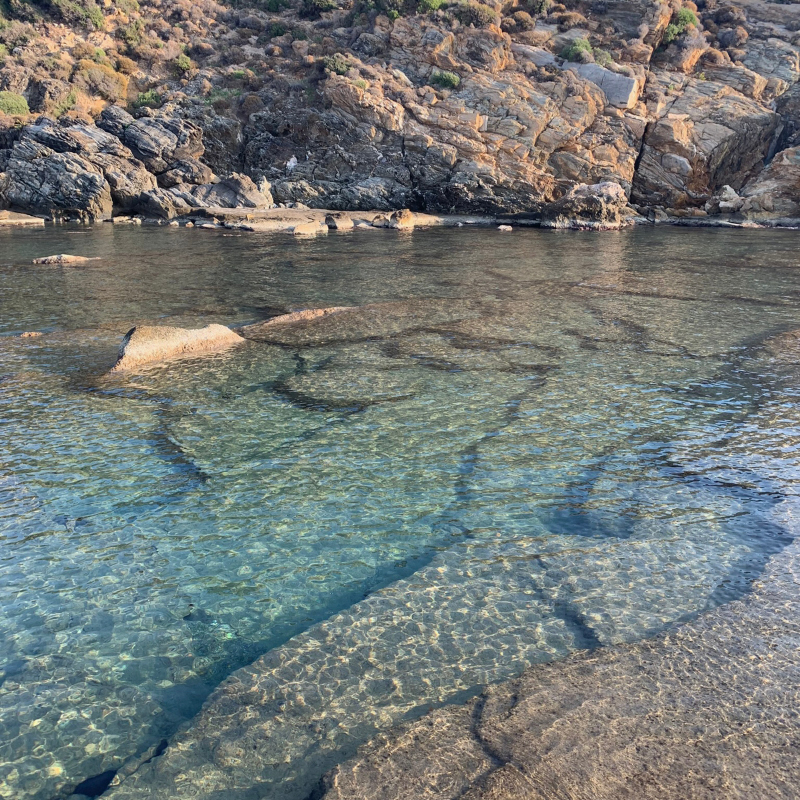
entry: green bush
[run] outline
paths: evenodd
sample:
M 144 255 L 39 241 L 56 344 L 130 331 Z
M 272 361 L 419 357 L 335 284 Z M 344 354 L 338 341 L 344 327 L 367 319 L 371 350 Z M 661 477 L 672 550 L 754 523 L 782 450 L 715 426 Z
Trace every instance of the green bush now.
M 448 89 L 456 89 L 460 84 L 460 77 L 455 73 L 447 71 L 434 70 L 431 74 L 429 78 L 430 83 Z
M 174 71 L 179 75 L 183 75 L 189 72 L 193 69 L 193 64 L 190 58 L 184 53 L 182 53 L 174 60 L 173 65 Z
M 499 15 L 495 10 L 488 6 L 478 2 L 467 2 L 459 5 L 455 12 L 457 17 L 464 25 L 468 25 L 472 24 L 476 27 L 485 27 L 492 24 L 498 24 L 499 20 Z
M 391 9 L 387 11 L 387 17 L 392 21 L 394 21 L 400 17 L 400 12 L 396 9 Z
M 417 11 L 424 14 L 431 13 L 436 11 L 446 4 L 447 0 L 419 0 L 417 7 Z
M 345 56 L 341 53 L 337 53 L 330 56 L 326 56 L 323 60 L 323 65 L 326 70 L 339 75 L 343 75 L 347 73 L 350 68 L 350 66 Z
M 362 79 L 357 79 L 353 81 L 354 85 L 363 90 L 365 90 L 368 88 L 368 84 L 366 80 Z
M 56 106 L 53 112 L 56 118 L 60 117 L 75 106 L 77 101 L 77 92 L 73 89 L 61 103 Z
M 134 47 L 141 43 L 144 32 L 144 25 L 141 19 L 137 19 L 127 25 L 120 26 L 117 31 L 118 36 L 130 47 Z
M 608 68 L 615 63 L 610 53 L 606 50 L 598 48 L 594 48 L 593 51 L 594 58 L 596 63 L 601 66 L 607 68 Z
M 679 37 L 684 32 L 675 23 L 669 23 L 666 28 L 661 42 L 665 45 L 669 45 Z
M 134 108 L 148 107 L 151 108 L 157 108 L 161 106 L 163 101 L 161 95 L 154 89 L 150 89 L 146 91 L 139 93 L 137 98 L 132 104 Z
M 587 39 L 579 38 L 574 40 L 561 51 L 560 57 L 571 62 L 579 62 L 583 61 L 583 54 L 587 52 L 590 56 L 593 52 L 593 48 Z
M 528 7 L 531 14 L 538 16 L 545 16 L 547 15 L 552 4 L 552 0 L 529 0 Z
M 335 10 L 337 7 L 335 0 L 303 0 L 299 11 L 301 18 L 314 19 L 318 19 L 323 13 Z
M 698 20 L 694 12 L 687 8 L 682 8 L 675 17 L 675 21 L 670 23 L 666 28 L 661 43 L 667 46 L 673 42 L 687 30 L 691 26 L 697 25 Z
M 25 115 L 30 113 L 27 101 L 23 96 L 9 91 L 0 91 L 0 112 L 9 115 Z

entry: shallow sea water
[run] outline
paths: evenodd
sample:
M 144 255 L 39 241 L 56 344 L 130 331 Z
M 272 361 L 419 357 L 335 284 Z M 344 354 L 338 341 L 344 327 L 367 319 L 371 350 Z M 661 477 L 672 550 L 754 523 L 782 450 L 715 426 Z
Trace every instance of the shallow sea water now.
M 0 797 L 46 800 L 68 796 L 84 779 L 118 770 L 111 797 L 305 798 L 323 773 L 375 732 L 535 664 L 579 649 L 639 639 L 740 595 L 793 534 L 773 511 L 794 490 L 800 416 L 796 410 L 800 349 L 780 334 L 800 327 L 800 272 L 794 231 L 640 229 L 599 235 L 495 230 L 365 231 L 299 243 L 288 237 L 185 229 L 106 227 L 0 233 Z M 133 324 L 243 324 L 299 308 L 332 304 L 366 308 L 219 354 L 105 379 L 122 335 Z M 234 728 L 216 712 L 215 686 L 253 661 L 226 683 L 275 706 L 249 725 L 246 705 Z M 30 259 L 60 251 L 104 257 L 77 267 L 34 267 Z M 247 736 L 266 750 L 258 770 L 241 764 Z

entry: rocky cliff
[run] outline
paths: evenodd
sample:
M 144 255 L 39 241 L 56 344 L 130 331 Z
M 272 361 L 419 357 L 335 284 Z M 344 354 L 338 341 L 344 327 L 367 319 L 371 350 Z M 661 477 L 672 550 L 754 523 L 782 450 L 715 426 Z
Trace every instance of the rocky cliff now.
M 499 0 L 490 4 L 428 0 L 263 0 L 246 6 L 164 0 L 117 3 L 34 3 L 12 0 L 0 29 L 0 202 L 9 207 L 65 217 L 104 218 L 116 211 L 169 217 L 195 206 L 296 204 L 335 209 L 411 209 L 440 212 L 521 213 L 553 217 L 553 207 L 582 184 L 617 183 L 636 210 L 653 218 L 714 216 L 784 223 L 800 218 L 800 4 L 738 0 L 736 5 L 718 0 L 602 0 L 553 5 L 547 0 Z

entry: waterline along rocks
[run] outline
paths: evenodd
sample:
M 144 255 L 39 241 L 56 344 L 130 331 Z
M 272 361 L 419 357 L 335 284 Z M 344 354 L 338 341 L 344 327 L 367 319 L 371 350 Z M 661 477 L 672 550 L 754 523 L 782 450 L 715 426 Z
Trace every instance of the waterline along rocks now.
M 572 193 L 578 187 L 615 185 L 643 218 L 790 224 L 798 219 L 796 157 L 800 127 L 800 33 L 798 4 L 723 0 L 617 0 L 600 3 L 572 0 L 566 5 L 528 0 L 490 0 L 489 4 L 379 0 L 367 7 L 347 0 L 286 0 L 268 8 L 256 2 L 232 5 L 206 0 L 200 19 L 190 18 L 180 0 L 144 0 L 123 9 L 97 7 L 91 33 L 62 11 L 12 6 L 10 26 L 1 30 L 0 101 L 0 205 L 57 219 L 102 219 L 119 212 L 169 220 L 199 208 L 267 208 L 276 205 L 359 211 L 408 209 L 433 213 L 524 214 L 555 227 L 613 227 L 635 217 L 632 209 L 618 222 L 581 216 Z M 728 185 L 743 202 L 727 208 L 718 195 Z

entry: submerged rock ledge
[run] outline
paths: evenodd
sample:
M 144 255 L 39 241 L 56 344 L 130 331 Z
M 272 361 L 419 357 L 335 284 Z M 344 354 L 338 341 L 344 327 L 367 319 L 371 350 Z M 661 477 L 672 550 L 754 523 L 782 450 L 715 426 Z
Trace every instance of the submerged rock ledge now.
M 378 737 L 360 749 L 358 756 L 327 773 L 315 798 L 327 800 L 524 800 L 567 797 L 601 800 L 691 798 L 795 798 L 800 754 L 800 664 L 797 659 L 800 638 L 800 543 L 795 542 L 772 560 L 750 595 L 651 640 L 575 654 L 563 661 L 534 665 L 518 678 L 486 689 L 480 697 L 465 705 L 440 709 Z

